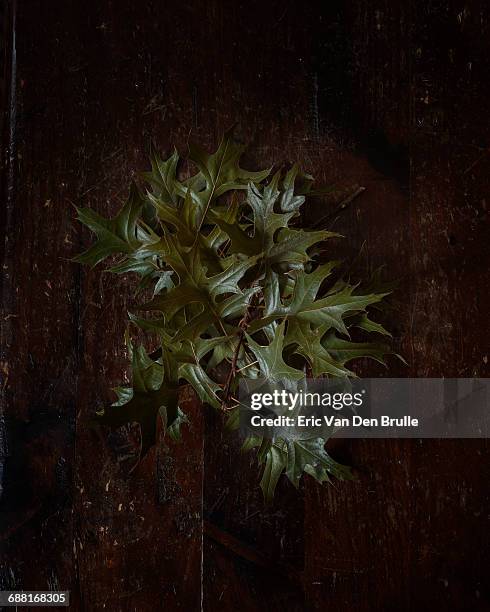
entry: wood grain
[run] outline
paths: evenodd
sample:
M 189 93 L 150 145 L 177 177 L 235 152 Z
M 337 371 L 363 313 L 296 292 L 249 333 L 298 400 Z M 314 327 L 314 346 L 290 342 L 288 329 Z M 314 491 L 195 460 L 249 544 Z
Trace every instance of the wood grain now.
M 220 416 L 186 398 L 192 423 L 179 446 L 164 440 L 135 468 L 134 429 L 111 433 L 92 430 L 89 422 L 96 409 L 111 398 L 109 388 L 127 379 L 124 333 L 126 312 L 134 302 L 131 281 L 73 265 L 69 260 L 90 238 L 74 221 L 73 204 L 91 206 L 108 215 L 116 211 L 135 172 L 145 169 L 150 140 L 165 154 L 175 145 L 184 154 L 190 139 L 211 148 L 232 123 L 250 145 L 243 166 L 253 168 L 299 161 L 323 184 L 337 184 L 338 192 L 331 200 L 315 202 L 305 213 L 305 223 L 313 224 L 323 215 L 347 238 L 335 244 L 335 256 L 351 261 L 362 251 L 356 266 L 364 273 L 385 264 L 384 276 L 401 280 L 389 318 L 398 351 L 407 357 L 410 367 L 392 361 L 389 374 L 401 376 L 488 376 L 489 290 L 488 194 L 490 178 L 487 59 L 489 51 L 489 9 L 482 0 L 443 2 L 396 1 L 226 2 L 76 2 L 9 0 L 2 5 L 2 101 L 2 265 L 0 458 L 2 462 L 0 586 L 5 589 L 70 589 L 73 610 L 412 610 L 489 610 L 488 576 L 489 448 L 487 441 L 344 440 L 332 446 L 334 457 L 350 462 L 360 471 L 360 481 L 321 487 L 307 477 L 298 490 L 281 480 L 273 507 L 264 508 L 258 487 L 259 471 L 253 455 L 239 454 L 239 440 L 223 430 Z M 337 203 L 361 186 L 366 189 L 338 215 L 330 216 Z M 363 363 L 360 372 L 383 376 L 383 371 Z

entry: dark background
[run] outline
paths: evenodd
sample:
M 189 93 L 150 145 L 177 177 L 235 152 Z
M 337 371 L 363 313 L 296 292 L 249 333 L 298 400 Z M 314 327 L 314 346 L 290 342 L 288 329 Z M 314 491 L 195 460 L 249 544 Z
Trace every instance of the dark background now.
M 166 153 L 175 144 L 183 154 L 190 139 L 215 148 L 222 132 L 236 121 L 250 147 L 245 168 L 299 160 L 323 184 L 335 183 L 347 192 L 359 184 L 367 189 L 336 222 L 335 229 L 347 235 L 338 252 L 350 258 L 362 248 L 361 262 L 369 270 L 386 263 L 385 277 L 401 279 L 391 318 L 398 350 L 408 359 L 409 368 L 393 363 L 390 376 L 488 376 L 490 345 L 488 208 L 490 204 L 489 93 L 490 21 L 487 1 L 392 0 L 251 2 L 4 0 L 0 10 L 2 22 L 2 101 L 2 309 L 1 318 L 2 457 L 1 589 L 70 589 L 73 610 L 198 610 L 201 604 L 207 610 L 489 610 L 489 515 L 490 449 L 487 440 L 344 440 L 331 452 L 360 470 L 359 482 L 320 486 L 307 476 L 298 492 L 281 481 L 273 508 L 263 508 L 255 457 L 239 454 L 235 439 L 222 432 L 220 418 L 189 399 L 192 424 L 178 447 L 163 440 L 133 472 L 135 432 L 97 433 L 88 427 L 87 418 L 110 397 L 109 387 L 123 381 L 126 364 L 123 339 L 126 312 L 133 300 L 126 280 L 81 268 L 67 260 L 89 242 L 89 234 L 74 222 L 73 204 L 91 206 L 104 213 L 115 213 L 135 171 L 144 169 L 151 139 Z M 306 214 L 313 220 L 336 203 L 326 201 Z

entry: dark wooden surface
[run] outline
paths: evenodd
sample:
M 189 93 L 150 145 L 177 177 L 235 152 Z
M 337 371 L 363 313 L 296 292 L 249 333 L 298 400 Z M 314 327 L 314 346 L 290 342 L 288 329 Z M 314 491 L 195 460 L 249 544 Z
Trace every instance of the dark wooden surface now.
M 265 610 L 489 610 L 489 513 L 490 449 L 487 441 L 342 441 L 333 451 L 361 471 L 360 481 L 321 487 L 307 478 L 298 492 L 282 481 L 273 508 L 263 508 L 254 456 L 239 455 L 236 439 L 223 432 L 219 417 L 188 400 L 192 423 L 179 447 L 164 441 L 133 471 L 132 430 L 105 436 L 88 428 L 88 419 L 110 396 L 108 388 L 125 380 L 124 319 L 132 297 L 126 281 L 74 266 L 67 259 L 87 243 L 88 234 L 75 224 L 72 203 L 90 205 L 105 213 L 115 212 L 133 174 L 142 168 L 151 138 L 166 152 L 175 144 L 183 152 L 190 138 L 214 147 L 222 131 L 235 122 L 250 144 L 249 167 L 299 160 L 322 182 L 367 189 L 334 224 L 347 237 L 337 254 L 353 258 L 362 246 L 362 264 L 369 269 L 386 263 L 386 276 L 401 278 L 391 319 L 398 348 L 410 362 L 408 369 L 393 362 L 391 373 L 401 376 L 489 376 L 489 249 L 489 8 L 483 0 L 442 2 L 395 1 L 269 2 L 97 2 L 4 0 L 0 13 L 2 20 L 2 210 L 1 419 L 2 499 L 0 588 L 7 589 L 70 589 L 73 610 Z M 305 213 L 313 222 L 329 205 Z

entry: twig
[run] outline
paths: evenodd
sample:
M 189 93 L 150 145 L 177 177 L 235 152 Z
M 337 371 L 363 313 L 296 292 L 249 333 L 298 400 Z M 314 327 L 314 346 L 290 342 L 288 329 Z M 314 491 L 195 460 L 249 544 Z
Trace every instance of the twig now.
M 254 362 L 249 363 L 236 371 L 236 373 L 238 373 L 258 363 L 258 360 L 252 361 Z
M 236 368 L 239 355 L 243 342 L 245 334 L 245 331 L 250 321 L 250 310 L 253 304 L 254 298 L 256 294 L 254 294 L 251 298 L 244 314 L 239 324 L 238 341 L 232 360 L 227 378 L 224 387 L 222 406 L 221 407 L 223 411 L 228 411 L 228 403 L 230 399 L 231 386 L 237 372 L 237 368 Z
M 318 227 L 327 223 L 327 224 L 331 221 L 336 218 L 336 216 L 345 210 L 352 201 L 365 191 L 365 187 L 359 187 L 339 204 L 334 211 L 325 215 L 315 222 L 312 227 Z
M 251 306 L 248 306 L 244 316 L 239 324 L 240 330 L 238 336 L 238 342 L 232 360 L 230 368 L 225 384 L 223 397 L 222 408 L 225 412 L 227 410 L 227 406 L 230 396 L 231 385 L 233 381 L 236 374 L 236 367 L 240 350 L 243 342 L 249 310 L 247 309 Z

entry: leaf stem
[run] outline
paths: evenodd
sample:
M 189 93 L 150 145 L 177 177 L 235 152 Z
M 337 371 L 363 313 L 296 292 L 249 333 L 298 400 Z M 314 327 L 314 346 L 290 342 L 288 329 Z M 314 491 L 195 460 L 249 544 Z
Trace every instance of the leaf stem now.
M 249 364 L 239 370 L 236 368 L 239 355 L 245 335 L 246 330 L 250 321 L 250 311 L 256 294 L 253 294 L 248 304 L 244 314 L 239 324 L 238 341 L 232 360 L 227 378 L 225 383 L 223 397 L 222 408 L 225 412 L 228 408 L 228 404 L 230 399 L 232 384 L 238 371 L 242 370 L 254 364 Z

